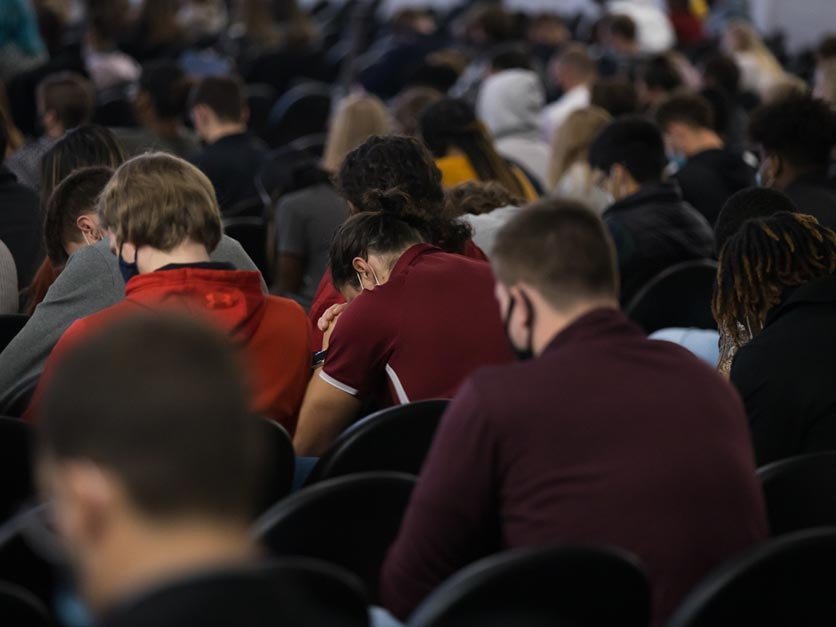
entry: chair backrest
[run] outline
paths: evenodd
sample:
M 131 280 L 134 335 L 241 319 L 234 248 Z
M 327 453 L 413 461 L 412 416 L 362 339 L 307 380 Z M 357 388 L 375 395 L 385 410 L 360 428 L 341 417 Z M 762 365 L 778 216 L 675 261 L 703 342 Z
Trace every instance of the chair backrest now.
M 342 566 L 359 577 L 373 594 L 377 591 L 380 570 L 387 551 L 396 536 L 415 483 L 414 477 L 400 473 L 367 473 L 329 480 L 303 489 L 276 505 L 256 522 L 255 534 L 271 553 L 278 556 L 303 556 L 321 559 Z
M 638 293 L 626 308 L 626 313 L 648 333 L 671 327 L 710 329 L 717 329 L 711 308 L 712 296 L 716 279 L 717 263 L 712 260 L 704 259 L 677 264 L 665 270 L 649 281 Z
M 40 377 L 40 373 L 35 373 L 27 378 L 20 380 L 12 391 L 5 397 L 0 405 L 0 415 L 10 416 L 15 418 L 22 416 L 29 406 Z
M 825 452 L 799 456 L 775 462 L 759 469 L 758 474 L 761 480 L 766 503 L 771 535 L 776 536 L 800 530 L 824 526 L 836 526 L 836 452 Z
M 2 352 L 21 330 L 29 320 L 29 316 L 21 314 L 4 314 L 0 316 L 0 352 Z
M 269 467 L 264 474 L 265 481 L 262 490 L 263 497 L 259 500 L 257 514 L 263 513 L 289 494 L 292 488 L 295 469 L 295 454 L 290 437 L 285 429 L 276 422 L 264 419 L 259 420 L 268 449 L 269 461 Z
M 223 218 L 224 231 L 228 236 L 238 241 L 261 272 L 269 285 L 270 279 L 270 271 L 267 252 L 267 225 L 263 217 L 248 216 Z
M 0 417 L 0 480 L 0 521 L 4 520 L 17 511 L 24 504 L 31 501 L 35 493 L 32 469 L 33 458 L 32 453 L 34 436 L 30 424 L 14 418 Z
M 710 575 L 690 593 L 668 623 L 668 627 L 739 627 L 745 625 L 767 627 L 836 625 L 836 597 L 833 593 L 833 565 L 836 561 L 836 528 L 820 528 L 787 535 L 764 544 L 727 563 Z
M 285 145 L 301 137 L 325 132 L 330 114 L 332 101 L 331 88 L 325 84 L 314 82 L 305 82 L 290 89 L 281 96 L 273 106 L 268 119 L 266 133 L 268 143 L 274 147 Z
M 0 580 L 23 588 L 29 591 L 47 607 L 51 607 L 58 590 L 55 565 L 61 560 L 60 549 L 56 536 L 46 531 L 47 506 L 39 505 L 0 523 Z M 0 624 L 6 625 L 0 612 Z
M 373 414 L 357 422 L 342 434 L 326 454 L 321 457 L 309 476 L 307 483 L 311 484 L 326 479 L 355 473 L 373 471 L 393 471 L 417 475 L 428 452 L 437 427 L 449 401 L 445 400 L 427 400 L 394 407 Z
M 0 581 L 0 618 L 3 624 L 12 627 L 49 627 L 51 623 L 47 610 L 43 603 L 27 590 L 16 585 Z
M 247 85 L 246 90 L 246 97 L 249 110 L 249 115 L 248 124 L 250 131 L 264 140 L 267 127 L 267 122 L 270 112 L 278 97 L 277 91 L 271 85 L 260 83 Z
M 642 568 L 632 555 L 614 549 L 568 546 L 534 549 L 521 549 L 499 554 L 482 560 L 460 571 L 441 586 L 416 609 L 409 621 L 409 627 L 499 627 L 509 625 L 517 627 L 612 627 L 646 627 L 649 623 L 651 608 L 649 582 Z

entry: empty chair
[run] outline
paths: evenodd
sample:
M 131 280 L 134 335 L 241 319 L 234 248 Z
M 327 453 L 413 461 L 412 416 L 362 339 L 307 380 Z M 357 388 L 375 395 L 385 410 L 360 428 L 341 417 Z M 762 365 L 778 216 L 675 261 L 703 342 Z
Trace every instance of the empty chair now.
M 0 616 L 3 624 L 15 627 L 49 627 L 51 623 L 46 607 L 33 595 L 23 588 L 0 580 Z
M 417 475 L 428 452 L 438 424 L 449 402 L 445 400 L 428 400 L 389 408 L 371 415 L 357 422 L 344 432 L 326 454 L 317 462 L 308 479 L 308 484 L 339 476 L 368 471 L 394 471 Z
M 290 89 L 281 96 L 271 110 L 267 124 L 266 135 L 268 143 L 274 147 L 282 146 L 302 137 L 326 132 L 331 106 L 331 90 L 327 85 L 315 82 L 305 82 Z
M 758 473 L 763 486 L 771 535 L 776 536 L 800 530 L 823 526 L 836 526 L 836 451 L 804 455 L 775 462 L 758 469 Z
M 29 318 L 27 315 L 19 314 L 4 314 L 0 316 L 0 352 L 2 352 L 26 324 Z
M 247 216 L 233 217 L 223 219 L 224 230 L 225 234 L 239 242 L 255 264 L 269 284 L 270 271 L 267 254 L 267 226 L 263 217 Z
M 681 263 L 671 267 L 660 273 L 645 285 L 632 300 L 626 309 L 627 314 L 649 334 L 660 329 L 674 327 L 708 329 L 716 329 L 716 323 L 713 317 L 711 305 L 717 270 L 716 262 L 706 259 Z
M 836 561 L 836 530 L 829 528 L 802 531 L 781 537 L 750 551 L 719 568 L 692 591 L 668 623 L 668 627 L 739 627 L 744 626 L 771 627 L 810 627 L 836 624 L 836 597 L 833 593 L 833 565 Z
M 257 513 L 261 514 L 289 494 L 292 486 L 295 469 L 295 455 L 290 437 L 283 427 L 274 421 L 259 419 L 267 446 L 269 461 L 269 467 L 264 473 L 265 481 L 263 488 L 262 496 L 259 500 Z
M 0 521 L 5 520 L 19 509 L 24 504 L 31 501 L 34 495 L 34 485 L 32 473 L 32 457 L 33 435 L 31 426 L 23 421 L 11 418 L 0 417 L 0 476 L 2 480 L 0 484 Z
M 373 595 L 377 591 L 380 571 L 384 557 L 396 535 L 415 483 L 415 478 L 401 473 L 365 473 L 326 481 L 297 492 L 275 506 L 256 523 L 255 533 L 265 547 L 276 556 L 303 556 L 321 559 L 342 566 L 359 577 Z
M 416 609 L 409 621 L 409 627 L 503 627 L 507 626 L 524 627 L 647 627 L 651 613 L 650 586 L 642 568 L 632 555 L 614 549 L 566 546 L 540 549 L 518 549 L 486 558 L 460 571 L 441 586 Z

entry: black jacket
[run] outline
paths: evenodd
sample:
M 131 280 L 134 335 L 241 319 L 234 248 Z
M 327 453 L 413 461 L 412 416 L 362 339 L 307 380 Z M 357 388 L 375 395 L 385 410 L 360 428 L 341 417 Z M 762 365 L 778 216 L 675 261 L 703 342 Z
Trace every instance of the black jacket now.
M 748 344 L 740 349 L 732 365 L 731 379 L 743 397 L 749 419 L 757 461 L 759 465 L 803 453 L 836 449 L 836 334 L 836 275 L 813 281 L 794 290 L 767 317 L 765 328 Z
M 12 254 L 17 268 L 18 284 L 21 289 L 29 285 L 37 269 L 44 257 L 43 232 L 38 196 L 34 191 L 18 183 L 16 177 L 5 166 L 0 166 L 0 238 L 7 246 Z
M 729 197 L 741 189 L 755 186 L 755 171 L 738 155 L 724 149 L 711 149 L 696 154 L 690 157 L 682 168 L 674 175 L 674 179 L 679 183 L 684 199 L 702 214 L 710 225 L 714 225 L 721 209 Z
M 817 218 L 820 224 L 832 229 L 836 229 L 836 179 L 828 178 L 826 171 L 818 173 L 813 173 L 799 177 L 783 190 L 796 206 L 799 212 L 812 215 Z
M 268 149 L 264 143 L 247 133 L 224 136 L 205 148 L 203 152 L 195 158 L 194 164 L 205 173 L 214 186 L 219 204 L 222 211 L 228 210 L 241 202 L 257 198 L 258 194 L 255 185 L 255 178 L 267 157 Z
M 662 271 L 675 264 L 714 256 L 714 235 L 707 221 L 691 206 L 683 200 L 678 187 L 675 183 L 658 183 L 644 186 L 638 192 L 615 203 L 606 210 L 603 216 L 615 243 L 621 280 L 621 302 L 625 304 L 651 279 Z

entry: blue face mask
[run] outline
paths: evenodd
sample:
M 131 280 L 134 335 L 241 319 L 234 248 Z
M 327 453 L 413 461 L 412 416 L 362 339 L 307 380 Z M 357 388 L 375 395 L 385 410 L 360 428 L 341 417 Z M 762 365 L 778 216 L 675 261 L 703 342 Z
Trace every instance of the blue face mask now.
M 129 263 L 125 261 L 122 255 L 122 250 L 123 244 L 120 246 L 118 258 L 119 269 L 124 281 L 126 284 L 134 277 L 140 274 L 137 264 L 138 251 L 135 252 L 135 258 L 134 262 Z

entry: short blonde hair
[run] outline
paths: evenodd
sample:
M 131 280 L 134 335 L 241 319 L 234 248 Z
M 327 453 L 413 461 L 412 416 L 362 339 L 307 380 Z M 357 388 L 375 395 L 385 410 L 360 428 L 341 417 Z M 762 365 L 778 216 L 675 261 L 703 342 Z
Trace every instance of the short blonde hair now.
M 366 95 L 353 95 L 346 98 L 340 105 L 332 121 L 327 137 L 323 160 L 323 168 L 330 172 L 337 172 L 347 154 L 362 144 L 371 136 L 386 136 L 393 132 L 393 123 L 389 113 L 384 104 L 377 97 Z
M 119 243 L 128 242 L 138 247 L 149 246 L 166 252 L 187 241 L 204 244 L 210 253 L 218 244 L 222 235 L 221 216 L 212 184 L 200 170 L 184 160 L 166 153 L 147 153 L 131 159 L 118 168 L 99 198 L 98 213 L 103 226 L 114 232 Z
M 573 111 L 557 129 L 552 137 L 549 167 L 549 186 L 553 190 L 572 165 L 579 161 L 586 161 L 589 147 L 600 132 L 612 119 L 611 115 L 603 109 L 595 106 L 591 106 Z

